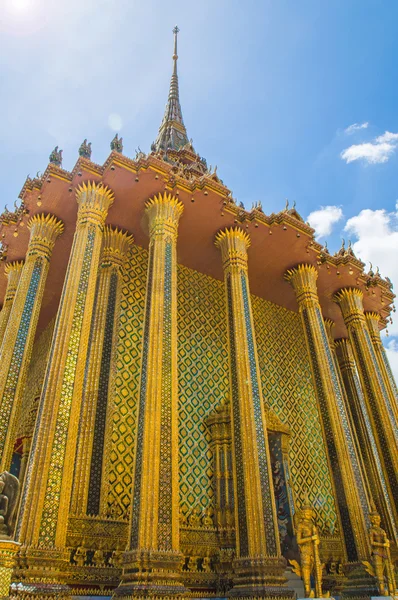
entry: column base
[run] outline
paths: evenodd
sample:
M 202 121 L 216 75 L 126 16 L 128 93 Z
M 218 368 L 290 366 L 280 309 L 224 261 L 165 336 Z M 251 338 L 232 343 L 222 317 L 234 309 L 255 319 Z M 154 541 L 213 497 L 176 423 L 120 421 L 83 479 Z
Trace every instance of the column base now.
M 32 546 L 21 546 L 13 578 L 15 583 L 12 584 L 12 598 L 33 598 L 36 600 L 47 599 L 53 597 L 59 599 L 66 597 L 70 595 L 70 588 L 64 583 L 69 567 L 70 552 L 66 549 L 48 548 L 40 548 Z
M 182 582 L 181 574 L 181 570 L 183 562 L 183 556 L 181 553 L 144 551 L 131 551 L 124 554 L 124 567 L 120 585 L 114 592 L 113 597 L 118 597 L 122 596 L 127 599 L 147 598 L 150 595 L 153 599 L 158 598 L 166 599 L 171 598 L 175 599 L 185 596 L 187 591 Z
M 234 575 L 234 586 L 228 593 L 228 597 L 235 598 L 273 598 L 290 599 L 295 597 L 295 593 L 293 589 L 286 587 L 286 579 L 284 572 L 286 566 L 286 562 L 284 558 L 272 557 L 245 557 L 236 559 L 233 561 Z
M 20 544 L 10 539 L 0 539 L 0 599 L 7 598 L 9 597 L 9 592 L 13 570 L 16 560 L 16 555 L 20 547 Z
M 362 564 L 363 563 L 348 563 L 346 571 L 346 575 L 342 590 L 342 598 L 369 598 L 379 595 L 377 588 L 376 580 L 367 572 Z

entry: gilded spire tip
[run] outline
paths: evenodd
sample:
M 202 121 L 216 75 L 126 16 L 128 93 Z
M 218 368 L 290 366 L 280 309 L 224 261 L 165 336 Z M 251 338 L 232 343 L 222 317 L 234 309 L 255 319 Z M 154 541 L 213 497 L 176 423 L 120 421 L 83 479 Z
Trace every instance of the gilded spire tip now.
M 177 37 L 180 30 L 179 29 L 177 25 L 175 25 L 175 26 L 172 31 L 173 31 L 174 37 L 174 49 L 173 60 L 176 62 L 178 58 L 177 49 Z

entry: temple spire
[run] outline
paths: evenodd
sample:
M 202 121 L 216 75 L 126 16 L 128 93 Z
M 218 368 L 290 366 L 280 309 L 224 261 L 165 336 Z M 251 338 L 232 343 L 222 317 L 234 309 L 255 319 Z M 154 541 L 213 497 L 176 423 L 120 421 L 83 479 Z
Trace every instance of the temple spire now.
M 174 40 L 173 71 L 171 79 L 168 99 L 163 119 L 156 140 L 152 145 L 152 150 L 155 151 L 171 149 L 177 150 L 188 143 L 188 139 L 186 129 L 183 120 L 179 96 L 179 91 L 177 69 L 177 62 L 178 58 L 177 51 L 177 38 L 179 30 L 177 25 L 173 28 Z

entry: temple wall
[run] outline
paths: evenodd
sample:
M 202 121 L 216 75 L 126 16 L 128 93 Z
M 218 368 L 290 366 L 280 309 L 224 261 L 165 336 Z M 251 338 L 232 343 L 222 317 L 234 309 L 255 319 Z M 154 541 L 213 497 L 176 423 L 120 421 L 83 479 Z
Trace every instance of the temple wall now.
M 180 501 L 183 512 L 189 512 L 198 505 L 203 508 L 213 501 L 212 466 L 209 432 L 205 424 L 205 418 L 228 393 L 228 359 L 227 328 L 223 282 L 179 265 L 178 272 L 178 346 L 180 437 Z M 291 427 L 290 454 L 290 474 L 293 496 L 300 503 L 304 488 L 308 489 L 310 498 L 317 510 L 321 529 L 335 533 L 337 529 L 333 491 L 308 359 L 299 315 L 254 296 L 252 300 L 264 399 L 282 421 Z M 124 274 L 121 303 L 120 325 L 115 368 L 115 404 L 110 460 L 108 502 L 112 513 L 118 517 L 128 517 L 132 475 L 136 404 L 139 388 L 139 375 L 147 264 L 147 252 L 136 246 L 130 251 L 128 264 Z M 28 436 L 32 434 L 54 323 L 54 319 L 36 340 L 24 397 L 23 411 L 18 437 Z
M 310 364 L 307 355 L 306 344 L 299 314 L 273 304 L 256 296 L 252 296 L 252 303 L 264 400 L 269 408 L 273 409 L 282 422 L 288 425 L 291 430 L 289 450 L 290 477 L 295 504 L 300 505 L 302 501 L 304 490 L 307 489 L 310 500 L 316 510 L 322 532 L 327 535 L 327 529 L 336 534 L 338 527 L 334 496 L 328 461 L 322 434 L 322 427 L 312 380 Z
M 227 328 L 223 282 L 179 265 L 178 272 L 178 333 L 180 440 L 180 502 L 184 513 L 199 505 L 203 508 L 213 501 L 212 468 L 209 433 L 204 422 L 206 417 L 228 392 L 228 361 Z M 290 474 L 294 497 L 300 500 L 305 486 L 317 509 L 321 528 L 336 533 L 336 516 L 332 485 L 321 431 L 321 427 L 299 315 L 253 296 L 253 306 L 264 398 L 282 421 L 290 426 L 292 431 L 290 447 Z M 139 389 L 139 374 L 147 263 L 147 252 L 135 245 L 130 254 L 128 266 L 125 270 L 121 304 L 120 328 L 116 363 L 115 404 L 108 499 L 113 515 L 126 517 L 129 510 L 137 397 Z

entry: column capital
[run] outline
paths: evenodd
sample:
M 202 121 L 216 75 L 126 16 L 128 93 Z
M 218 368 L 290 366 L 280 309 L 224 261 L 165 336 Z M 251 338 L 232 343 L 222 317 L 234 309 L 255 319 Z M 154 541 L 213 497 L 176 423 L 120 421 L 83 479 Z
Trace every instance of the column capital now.
M 363 292 L 357 288 L 343 288 L 334 294 L 333 299 L 340 307 L 345 321 L 347 325 L 358 319 L 364 320 L 363 307 L 362 298 L 363 300 Z
M 88 223 L 103 225 L 107 216 L 108 210 L 113 203 L 114 199 L 114 194 L 112 190 L 100 182 L 92 182 L 88 181 L 81 184 L 76 191 L 76 199 L 79 206 L 78 213 L 77 225 Z
M 155 238 L 165 238 L 170 237 L 174 242 L 177 237 L 179 219 L 182 214 L 184 207 L 181 201 L 170 193 L 165 192 L 147 200 L 145 209 L 149 222 L 149 231 L 151 240 Z
M 127 254 L 134 241 L 133 235 L 117 228 L 112 228 L 111 226 L 107 225 L 104 230 L 103 239 L 103 246 L 101 264 L 101 268 L 117 266 L 120 269 L 123 265 Z
M 372 341 L 376 345 L 382 345 L 380 334 L 379 324 L 381 319 L 381 315 L 376 312 L 365 312 L 364 314 L 368 328 Z
M 30 230 L 30 239 L 27 253 L 27 257 L 42 255 L 49 261 L 57 237 L 62 234 L 64 227 L 64 223 L 52 214 L 37 214 L 30 218 L 28 222 L 28 227 Z
M 215 240 L 215 244 L 221 251 L 224 270 L 231 267 L 235 267 L 247 270 L 248 266 L 248 258 L 247 251 L 250 246 L 250 236 L 238 226 L 234 228 L 227 228 L 218 232 Z
M 319 305 L 318 293 L 316 284 L 318 276 L 318 271 L 313 265 L 307 264 L 299 264 L 294 268 L 287 271 L 284 276 L 286 280 L 291 283 L 296 293 L 297 300 L 300 307 L 302 307 L 317 304 Z
M 7 294 L 9 293 L 9 289 L 15 286 L 14 293 L 16 289 L 22 269 L 24 265 L 24 261 L 12 261 L 14 262 L 5 263 L 4 272 L 8 279 Z
M 333 349 L 335 346 L 334 332 L 335 322 L 332 320 L 328 318 L 324 318 L 324 322 L 329 342 L 329 343 Z

